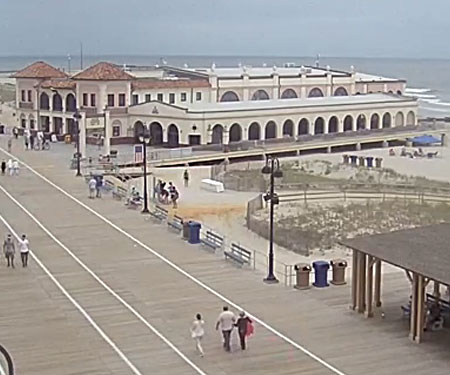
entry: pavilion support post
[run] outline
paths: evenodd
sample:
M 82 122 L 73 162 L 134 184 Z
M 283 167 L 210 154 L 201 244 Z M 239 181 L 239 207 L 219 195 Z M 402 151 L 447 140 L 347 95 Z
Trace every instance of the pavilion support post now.
M 433 295 L 436 299 L 437 300 L 441 299 L 440 298 L 440 283 L 436 281 L 434 281 L 434 290 Z
M 417 343 L 421 342 L 423 337 L 425 318 L 425 283 L 423 275 L 418 275 L 417 290 L 417 322 L 416 337 L 414 341 Z
M 417 290 L 418 282 L 418 275 L 415 273 L 413 273 L 412 278 L 411 296 L 410 317 L 410 332 L 409 337 L 411 341 L 415 341 L 415 340 L 417 333 L 417 306 L 418 288 Z
M 352 310 L 355 310 L 357 305 L 358 297 L 357 299 L 358 293 L 357 295 L 358 287 L 358 253 L 360 253 L 356 250 L 353 250 L 352 265 L 352 304 L 351 306 Z
M 381 288 L 382 264 L 380 259 L 377 259 L 375 265 L 375 289 L 374 298 L 375 306 L 379 308 L 382 304 L 381 299 Z
M 366 262 L 366 254 L 365 254 L 361 252 L 359 253 L 358 272 L 358 312 L 360 313 L 364 313 L 365 309 L 365 294 Z
M 374 317 L 373 316 L 373 276 L 374 262 L 374 258 L 371 256 L 367 256 L 367 263 L 366 286 L 366 309 L 365 314 L 366 318 Z

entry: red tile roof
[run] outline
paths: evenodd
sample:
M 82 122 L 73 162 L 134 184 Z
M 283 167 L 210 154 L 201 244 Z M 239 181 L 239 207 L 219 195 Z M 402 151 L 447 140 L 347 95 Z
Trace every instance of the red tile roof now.
M 34 63 L 19 71 L 12 75 L 13 78 L 37 78 L 41 79 L 46 78 L 66 78 L 67 74 L 56 68 L 42 61 L 38 61 Z
M 101 62 L 96 64 L 73 76 L 73 79 L 84 80 L 102 80 L 106 81 L 111 80 L 131 80 L 135 77 L 133 77 L 115 65 L 110 63 L 105 62 Z
M 203 80 L 197 79 L 193 80 L 187 79 L 169 80 L 151 79 L 136 79 L 132 84 L 132 90 L 141 89 L 153 89 L 176 88 L 189 88 L 210 87 L 210 84 L 208 80 Z
M 40 85 L 40 87 L 44 88 L 65 89 L 75 89 L 76 87 L 76 82 L 69 78 L 65 78 L 67 79 L 51 79 L 43 81 Z

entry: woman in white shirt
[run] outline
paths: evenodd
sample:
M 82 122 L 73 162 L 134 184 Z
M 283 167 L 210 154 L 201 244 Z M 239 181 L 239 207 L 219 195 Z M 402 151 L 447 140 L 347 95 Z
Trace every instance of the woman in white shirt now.
M 25 234 L 23 234 L 21 238 L 18 242 L 19 244 L 19 248 L 23 267 L 27 267 L 28 263 L 29 247 L 29 242 Z
M 195 319 L 192 324 L 191 329 L 191 335 L 195 342 L 196 346 L 196 348 L 202 357 L 203 357 L 204 353 L 201 343 L 201 341 L 205 333 L 204 329 L 204 325 L 205 323 L 202 319 L 201 314 L 197 314 Z

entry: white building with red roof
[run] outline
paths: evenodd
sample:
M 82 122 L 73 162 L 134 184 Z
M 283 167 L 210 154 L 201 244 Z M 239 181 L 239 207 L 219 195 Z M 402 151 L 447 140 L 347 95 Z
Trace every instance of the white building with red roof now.
M 224 143 L 360 130 L 374 129 L 417 124 L 417 103 L 414 99 L 402 96 L 406 86 L 406 81 L 357 73 L 352 69 L 348 72 L 316 67 L 277 67 L 199 68 L 179 68 L 167 66 L 142 67 L 124 66 L 101 62 L 70 76 L 44 62 L 36 62 L 13 75 L 17 89 L 16 101 L 18 125 L 23 128 L 38 129 L 61 136 L 76 133 L 74 117 L 75 110 L 81 114 L 80 127 L 82 135 L 95 131 L 104 133 L 107 151 L 113 143 L 133 143 L 144 127 L 149 126 L 153 145 L 167 145 L 171 147 L 188 144 Z

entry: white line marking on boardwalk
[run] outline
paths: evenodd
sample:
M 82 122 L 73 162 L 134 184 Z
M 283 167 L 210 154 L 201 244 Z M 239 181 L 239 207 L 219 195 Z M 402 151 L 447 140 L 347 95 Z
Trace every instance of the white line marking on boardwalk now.
M 7 152 L 2 148 L 0 146 L 0 150 L 9 156 L 14 157 L 23 165 L 34 174 L 76 203 L 81 206 L 104 222 L 106 223 L 128 238 L 136 243 L 168 265 L 198 285 L 237 310 L 243 310 L 248 311 L 196 278 L 180 267 L 127 232 L 93 209 L 70 194 L 27 164 L 13 155 Z M 251 318 L 269 331 L 322 365 L 331 371 L 338 375 L 347 375 L 306 348 L 280 332 L 264 321 L 249 312 L 248 314 Z
M 126 364 L 131 370 L 135 375 L 142 375 L 142 374 L 109 337 L 98 325 L 94 320 L 60 283 L 41 261 L 34 253 L 33 251 L 29 251 L 32 258 L 54 283 L 63 294 L 76 308 L 93 327 L 99 334 L 112 348 Z M 0 213 L 0 220 L 13 235 L 17 239 L 21 239 L 12 227 L 4 218 Z M 3 370 L 0 364 L 0 375 L 6 375 Z M 4 189 L 0 185 L 0 189 Z
M 185 355 L 170 341 L 151 324 L 136 310 L 118 294 L 94 272 L 87 266 L 65 245 L 52 233 L 31 213 L 18 201 L 2 186 L 0 184 L 0 190 L 23 211 L 54 241 L 103 287 L 126 308 L 140 321 L 146 326 L 183 360 L 187 364 L 200 375 L 208 375 L 202 370 Z M 6 225 L 6 223 L 0 214 L 0 218 Z

